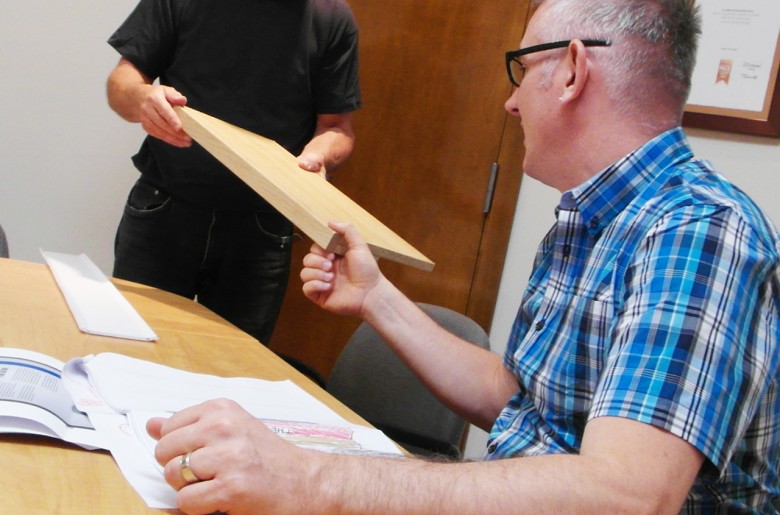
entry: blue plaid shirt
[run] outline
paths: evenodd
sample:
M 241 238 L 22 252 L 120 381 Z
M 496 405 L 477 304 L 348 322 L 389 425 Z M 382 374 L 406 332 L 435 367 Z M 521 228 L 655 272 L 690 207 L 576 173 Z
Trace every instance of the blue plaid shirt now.
M 557 222 L 539 247 L 533 272 L 515 322 L 504 359 L 518 381 L 519 390 L 499 416 L 491 432 L 485 459 L 578 452 L 587 420 L 602 416 L 624 417 L 656 426 L 680 437 L 702 452 L 706 460 L 682 511 L 711 513 L 719 509 L 749 512 L 772 512 L 771 497 L 780 494 L 780 398 L 778 391 L 780 356 L 780 257 L 777 231 L 750 199 L 712 170 L 710 163 L 694 159 L 681 128 L 660 135 L 581 186 L 565 194 L 556 212 Z

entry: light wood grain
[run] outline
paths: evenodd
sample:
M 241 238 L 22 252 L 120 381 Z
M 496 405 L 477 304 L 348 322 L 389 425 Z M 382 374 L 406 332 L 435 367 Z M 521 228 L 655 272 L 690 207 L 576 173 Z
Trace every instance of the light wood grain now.
M 295 157 L 275 142 L 188 107 L 176 107 L 177 111 L 188 134 L 248 185 L 290 220 L 315 242 L 330 251 L 341 254 L 347 251 L 342 238 L 326 225 L 331 221 L 349 222 L 355 226 L 377 258 L 384 258 L 427 271 L 433 270 L 434 263 L 429 259 L 327 181 L 315 173 L 306 172 L 299 168 Z
M 103 352 L 114 352 L 191 371 L 227 377 L 251 377 L 272 380 L 290 379 L 351 422 L 367 425 L 363 420 L 255 340 L 202 306 L 188 299 L 153 288 L 120 280 L 112 281 L 159 336 L 159 342 L 142 342 L 91 335 L 80 332 L 48 268 L 44 265 L 0 258 L 0 346 L 23 348 L 47 354 L 64 362 L 71 358 Z M 119 514 L 162 513 L 148 508 L 126 480 L 108 452 L 87 450 L 50 438 L 27 435 L 0 434 L 0 482 L 3 486 L 2 513 L 78 514 Z

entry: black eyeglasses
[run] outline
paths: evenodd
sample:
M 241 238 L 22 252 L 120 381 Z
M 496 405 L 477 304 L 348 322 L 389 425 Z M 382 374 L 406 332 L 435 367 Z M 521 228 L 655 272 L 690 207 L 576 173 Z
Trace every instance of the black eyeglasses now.
M 518 88 L 525 72 L 525 67 L 519 59 L 522 56 L 542 51 L 567 47 L 573 40 L 566 40 L 535 45 L 517 50 L 506 52 L 505 57 L 507 72 L 511 83 Z M 581 41 L 585 47 L 604 46 L 609 46 L 613 43 L 609 40 L 587 39 L 582 39 Z

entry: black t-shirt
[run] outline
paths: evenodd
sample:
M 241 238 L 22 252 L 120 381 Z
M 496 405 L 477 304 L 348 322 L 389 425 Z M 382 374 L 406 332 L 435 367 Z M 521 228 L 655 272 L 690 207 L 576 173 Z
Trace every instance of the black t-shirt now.
M 116 50 L 149 77 L 158 78 L 161 84 L 172 86 L 188 98 L 188 106 L 274 140 L 297 156 L 313 135 L 317 114 L 347 113 L 361 107 L 358 74 L 357 28 L 350 9 L 343 0 L 141 0 L 134 11 L 108 41 Z M 258 195 L 196 143 L 190 148 L 179 149 L 148 135 L 132 161 L 145 177 L 180 198 L 208 207 L 236 210 L 264 210 L 269 206 Z

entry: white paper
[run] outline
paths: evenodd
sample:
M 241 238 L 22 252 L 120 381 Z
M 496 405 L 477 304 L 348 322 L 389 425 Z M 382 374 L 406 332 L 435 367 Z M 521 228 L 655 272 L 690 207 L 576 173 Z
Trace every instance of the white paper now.
M 701 2 L 702 30 L 688 104 L 760 112 L 764 109 L 764 105 L 776 51 L 780 26 L 780 3 L 776 0 L 709 0 Z
M 40 250 L 50 268 L 81 331 L 98 335 L 146 341 L 156 341 L 158 337 L 137 312 L 93 262 L 85 254 L 73 255 Z
M 161 467 L 154 459 L 155 441 L 145 432 L 146 422 L 153 417 L 166 417 L 184 408 L 215 398 L 232 399 L 282 437 L 300 446 L 327 452 L 403 456 L 397 446 L 380 431 L 349 423 L 322 403 L 290 381 L 269 381 L 247 378 L 228 378 L 192 373 L 112 353 L 106 353 L 72 360 L 64 365 L 63 380 L 77 407 L 88 414 L 97 431 L 104 435 L 111 453 L 128 481 L 150 507 L 162 509 L 175 508 L 175 492 L 164 480 Z

